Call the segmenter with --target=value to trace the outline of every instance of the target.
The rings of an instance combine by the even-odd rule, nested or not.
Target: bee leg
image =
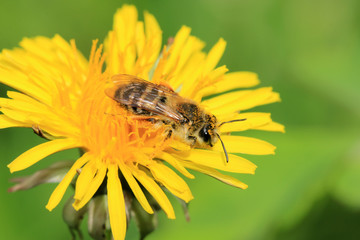
[[[170,139],[173,133],[173,130],[172,129],[168,129],[166,130],[165,130],[164,134],[165,138],[164,141],[162,141],[156,144],[155,149],[151,156],[151,158],[154,158],[157,154],[163,150],[163,148],[168,140]]]
[[[145,119],[148,121],[153,124],[157,121],[155,118],[148,118],[150,119]]]
[[[172,137],[173,131],[172,129],[169,129],[167,133],[167,135],[165,139],[165,141],[169,139],[170,139],[171,135]]]
[[[191,141],[190,146],[193,148],[195,146],[197,138],[194,136],[188,136],[187,138]]]
[[[137,120],[142,121],[140,120],[149,121],[152,123],[156,121],[154,117],[152,116],[145,116],[137,115],[133,115],[128,117],[129,118],[132,120]]]

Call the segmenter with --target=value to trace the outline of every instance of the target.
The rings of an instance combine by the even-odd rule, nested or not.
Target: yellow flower
[[[246,121],[225,124],[220,128],[221,136],[228,152],[261,155],[274,153],[275,146],[261,140],[242,136],[232,136],[227,133],[254,129],[270,131],[283,131],[283,126],[272,121],[268,113],[246,112],[249,108],[278,101],[280,96],[267,87],[249,90],[238,90],[242,88],[253,87],[259,83],[257,75],[249,72],[239,72],[227,73],[228,69],[224,66],[216,67],[225,49],[226,42],[221,38],[206,55],[202,50],[204,43],[190,34],[190,27],[182,27],[170,43],[162,48],[162,32],[154,16],[145,12],[143,21],[138,20],[137,11],[134,6],[125,5],[115,13],[113,30],[109,33],[104,45],[104,55],[101,46],[94,41],[89,61],[76,49],[74,41],[67,42],[57,35],[53,38],[39,37],[24,40],[20,43],[21,47],[13,50],[3,50],[0,56],[0,82],[19,91],[7,91],[8,98],[1,98],[0,128],[17,127],[34,127],[51,136],[52,140],[34,147],[21,155],[8,165],[11,172],[22,170],[31,166],[46,157],[56,152],[73,148],[81,148],[86,151],[74,164],[52,194],[46,208],[51,210],[57,206],[75,175],[81,170],[76,182],[73,208],[80,209],[91,199],[105,179],[107,180],[108,205],[112,232],[115,239],[124,239],[126,231],[126,221],[125,204],[120,179],[124,179],[143,208],[151,214],[153,210],[145,196],[139,183],[154,197],[169,218],[175,218],[173,207],[160,186],[166,187],[171,193],[187,202],[193,198],[191,191],[183,179],[163,162],[166,162],[187,178],[195,178],[187,169],[199,171],[230,185],[245,189],[247,185],[232,177],[222,174],[218,170],[240,173],[253,174],[256,167],[253,163],[237,155],[229,154],[230,161],[226,164],[222,146],[220,142],[210,149],[194,149],[173,138],[167,140],[164,133],[165,127],[153,128],[151,123],[131,119],[127,113],[120,109],[117,103],[104,94],[111,76],[118,74],[130,74],[157,83],[165,82],[178,92],[180,96],[194,100],[207,111],[213,113],[220,122],[245,118]],[[216,97],[203,99],[216,93]],[[233,89],[237,90],[218,95]]]

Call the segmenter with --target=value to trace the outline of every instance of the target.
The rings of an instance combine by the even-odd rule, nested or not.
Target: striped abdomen
[[[131,82],[124,85],[119,86],[115,92],[113,97],[116,101],[120,103],[120,106],[133,113],[133,114],[151,116],[155,115],[160,112],[164,111],[163,106],[168,101],[166,94],[164,90],[169,91],[166,87],[160,85],[156,85],[145,82]],[[165,87],[167,89],[161,89]]]

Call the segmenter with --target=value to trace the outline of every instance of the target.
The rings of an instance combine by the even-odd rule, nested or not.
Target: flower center
[[[96,156],[100,156],[99,160],[108,164],[119,162],[117,161],[138,163],[145,165],[159,152],[167,147],[169,141],[166,141],[165,126],[155,128],[153,123],[143,120],[134,120],[132,115],[128,112],[120,107],[117,102],[108,97],[105,93],[106,86],[106,79],[105,74],[97,77],[98,81],[94,81],[88,78],[79,106],[81,135],[84,146],[92,151]]]

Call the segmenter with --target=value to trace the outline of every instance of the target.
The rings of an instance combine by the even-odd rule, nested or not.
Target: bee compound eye
[[[207,126],[204,126],[199,132],[199,136],[202,138],[204,142],[210,142],[211,136],[208,131],[208,130]]]

